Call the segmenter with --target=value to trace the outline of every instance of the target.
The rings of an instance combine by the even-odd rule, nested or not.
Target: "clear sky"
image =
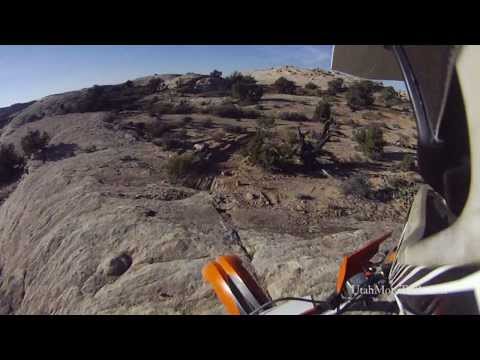
[[[25,46],[0,46],[0,108],[14,103],[30,101],[52,94],[98,85],[120,83],[127,80],[156,73],[183,73],[187,72],[208,73],[216,68],[226,75],[236,70],[250,70],[285,65],[292,65],[308,68],[320,67],[329,70],[330,64],[331,46],[287,45],[276,46],[254,45],[211,46],[207,45],[193,46],[189,45],[155,46],[107,46],[103,45],[91,46]]]

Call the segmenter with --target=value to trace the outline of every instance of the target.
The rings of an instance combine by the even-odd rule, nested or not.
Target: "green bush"
[[[270,133],[260,128],[257,131],[254,136],[243,150],[243,155],[247,157],[251,163],[259,166],[268,171],[274,170],[282,166],[282,155],[279,148],[271,142]]]
[[[347,91],[346,96],[348,106],[353,110],[359,110],[368,107],[373,104],[374,100],[372,94],[368,88],[360,85],[351,86]]]
[[[242,110],[233,104],[229,103],[225,103],[227,104],[215,105],[217,106],[211,106],[208,108],[208,112],[213,115],[215,115],[221,117],[239,119],[243,116],[243,114]]]
[[[148,135],[152,138],[157,138],[162,136],[173,128],[173,126],[172,125],[163,123],[159,121],[155,121],[146,125],[146,131]]]
[[[247,103],[256,103],[262,98],[263,94],[263,88],[259,85],[248,83],[242,82],[240,81],[233,84],[231,89],[232,93],[232,97],[237,98],[241,101]]]
[[[261,117],[262,115],[261,113],[255,110],[244,110],[231,103],[225,103],[223,104],[214,106],[210,106],[206,109],[205,113],[209,113],[221,117],[237,119],[246,118],[251,118],[255,119]]]
[[[328,81],[327,86],[328,86],[327,93],[330,95],[335,95],[340,92],[343,91],[343,79],[339,78],[338,78]]]
[[[211,128],[213,125],[213,120],[210,118],[208,118],[202,121],[202,123],[203,127],[207,128]]]
[[[16,152],[13,144],[2,144],[0,147],[0,182],[6,182],[11,180],[21,173],[25,162],[23,157],[19,156]]]
[[[212,137],[215,141],[220,142],[224,141],[226,136],[226,132],[222,129],[218,129],[213,133]]]
[[[399,134],[399,138],[398,142],[399,146],[405,148],[409,148],[410,146],[410,142],[409,137],[403,134]]]
[[[155,140],[155,144],[169,151],[173,150],[182,149],[185,147],[185,143],[181,136],[181,135],[170,133],[166,133],[160,138]]]
[[[399,165],[399,169],[403,171],[411,171],[415,169],[415,157],[411,154],[405,154]]]
[[[305,89],[312,90],[314,90],[318,88],[318,87],[315,83],[311,82],[309,82],[305,85]]]
[[[182,123],[185,125],[187,125],[191,123],[192,123],[193,119],[192,117],[188,116],[187,116],[182,119]]]
[[[328,121],[331,117],[331,107],[329,103],[322,99],[318,104],[315,109],[314,114],[312,118],[312,121],[319,122],[324,122]]]
[[[241,72],[235,71],[229,76],[225,78],[229,88],[231,89],[232,86],[236,83],[240,82],[248,84],[256,84],[256,80],[251,76],[247,75],[248,76],[244,76]]]
[[[170,114],[174,113],[174,108],[175,108],[174,104],[173,104],[169,102],[157,102],[153,104],[152,103],[150,110],[151,114],[161,115],[164,114]]]
[[[173,114],[189,114],[193,113],[195,109],[193,105],[191,105],[188,101],[182,100],[178,104],[174,104],[169,102],[159,102],[152,104],[150,108],[150,112],[152,115]]]
[[[368,127],[365,127],[354,130],[354,140],[359,144],[359,150],[363,152],[366,156],[374,160],[378,160],[382,158],[383,152],[383,147],[385,143],[383,139],[383,133],[382,129],[376,126],[372,126]]]
[[[284,77],[280,77],[273,83],[274,87],[279,93],[288,94],[294,94],[296,88],[296,84],[292,81],[289,80]]]
[[[179,102],[181,103],[176,104],[173,108],[173,113],[176,114],[190,114],[194,112],[194,107],[187,101],[183,100]]]
[[[172,183],[176,183],[190,175],[198,173],[202,168],[200,164],[201,161],[195,154],[185,153],[180,155],[175,155],[169,159],[166,163],[166,169],[167,175],[169,179]]]
[[[283,120],[299,122],[304,122],[309,121],[308,117],[302,113],[294,112],[283,112],[279,114],[279,118]]]
[[[374,82],[370,80],[360,80],[362,81],[358,81],[352,86],[355,87],[359,87],[363,89],[366,93],[372,94],[375,92],[382,90],[384,88],[381,84]]]
[[[30,130],[21,140],[21,146],[24,153],[26,157],[30,157],[31,155],[43,152],[46,148],[50,140],[50,136],[46,132],[42,132],[42,133],[38,130],[33,130],[35,131]]]
[[[401,101],[399,97],[397,92],[395,91],[393,87],[389,86],[382,89],[380,93],[381,98],[383,101],[386,107],[390,107],[401,104]]]
[[[369,179],[363,175],[355,175],[345,180],[341,185],[341,189],[344,195],[354,195],[359,197],[368,198],[372,191],[371,186]]]
[[[256,120],[257,127],[260,129],[267,130],[273,128],[275,125],[275,119],[271,118],[260,118]]]
[[[226,131],[230,133],[236,134],[240,134],[244,132],[244,130],[241,126],[237,125],[226,125],[225,128]]]
[[[222,76],[222,72],[218,71],[219,70],[214,70],[210,73],[210,77],[217,78],[221,78]]]

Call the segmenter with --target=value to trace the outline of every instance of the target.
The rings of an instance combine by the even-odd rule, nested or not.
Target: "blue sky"
[[[319,67],[329,70],[331,46],[289,45],[274,46],[256,45],[211,46],[207,45],[192,46],[188,45],[154,46],[48,46],[38,45],[36,46],[0,46],[0,107],[41,98],[48,95],[87,87],[97,84],[111,84],[120,83],[130,79],[156,73],[182,73],[189,72],[208,73],[215,68],[227,74],[237,70],[248,70],[265,68],[289,64],[307,68]]]

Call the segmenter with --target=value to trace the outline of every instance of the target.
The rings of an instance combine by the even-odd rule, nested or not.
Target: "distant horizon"
[[[7,107],[15,104],[36,101],[47,96],[78,90],[96,85],[111,85],[155,74],[184,74],[190,72],[207,74],[216,69],[227,75],[235,71],[246,71],[266,69],[289,65],[307,69],[319,68],[326,71],[330,71],[331,45],[274,45],[270,46],[248,45],[218,46],[202,45],[116,46],[104,45],[86,46],[37,46],[0,46],[0,82],[5,86],[0,92],[0,108]],[[398,90],[406,90],[403,82],[381,81],[387,86],[392,85]]]

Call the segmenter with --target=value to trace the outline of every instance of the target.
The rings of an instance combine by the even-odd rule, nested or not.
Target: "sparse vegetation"
[[[45,132],[41,132],[38,130],[33,130],[35,131],[30,130],[21,140],[21,146],[24,153],[26,157],[30,157],[31,155],[42,154],[47,147],[50,140],[50,136]]]
[[[13,144],[1,144],[0,149],[0,182],[7,182],[12,180],[22,172],[25,163],[24,158],[17,154]]]
[[[188,116],[187,116],[182,119],[182,123],[183,125],[187,125],[191,123],[192,123],[193,119],[192,117]]]
[[[259,85],[256,84],[256,80],[251,80],[245,81],[245,77],[236,80],[231,87],[232,97],[237,98],[242,102],[252,104],[258,102],[262,98],[263,94],[263,88]]]
[[[344,195],[352,195],[357,196],[363,198],[367,198],[371,193],[371,185],[369,180],[366,176],[358,174],[350,177],[341,184],[341,189]]]
[[[343,91],[343,79],[339,78],[335,78],[337,79],[330,80],[327,84],[328,85],[327,92],[330,95],[335,95],[338,93]]]
[[[312,118],[312,121],[324,122],[328,121],[331,117],[331,107],[329,103],[322,99],[317,105],[315,109],[314,114]]]
[[[398,143],[399,146],[404,148],[408,148],[410,145],[409,137],[403,134],[399,134],[399,138]]]
[[[395,91],[393,87],[389,86],[382,89],[380,93],[383,101],[386,107],[390,107],[401,104],[401,101],[399,97],[397,92]]]
[[[190,176],[198,175],[205,169],[206,165],[205,160],[200,156],[196,154],[188,153],[183,153],[185,154],[175,155],[168,160],[166,164],[166,170],[168,178],[172,183],[176,183]]]
[[[304,122],[309,121],[308,117],[305,114],[297,112],[283,112],[279,114],[279,118],[283,120],[290,121],[300,122]]]
[[[267,130],[268,130],[274,127],[275,125],[275,119],[271,118],[260,118],[256,120],[257,127],[260,129]]]
[[[221,78],[222,76],[222,72],[218,71],[219,70],[214,70],[210,73],[210,77],[217,78]]]
[[[211,128],[213,125],[213,120],[210,118],[208,118],[202,121],[202,123],[203,127],[207,128]]]
[[[169,124],[164,123],[159,120],[153,122],[146,125],[146,132],[149,136],[151,138],[157,138],[162,136],[173,128],[173,126]]]
[[[411,171],[415,169],[415,159],[413,155],[411,154],[405,154],[399,165],[399,169],[403,171]]]
[[[318,87],[315,83],[311,82],[309,82],[305,85],[305,89],[312,90],[314,90],[318,88]]]
[[[96,145],[91,145],[84,148],[84,150],[85,153],[93,153],[99,150],[97,149]]]
[[[236,134],[240,134],[244,132],[244,130],[241,126],[237,125],[230,125],[230,124],[225,126],[225,130],[230,133]]]
[[[178,104],[176,104],[169,102],[158,102],[153,104],[150,108],[150,112],[152,115],[173,114],[192,114],[195,110],[194,106],[185,100],[181,100]]]
[[[369,87],[358,84],[353,86],[352,86],[347,90],[346,97],[348,106],[353,110],[359,110],[368,107],[374,103],[374,99],[372,95],[371,88]]]
[[[245,110],[231,103],[224,103],[222,104],[209,106],[204,112],[217,116],[227,118],[239,119],[244,118],[251,118],[255,119],[261,117],[262,115],[261,113],[255,110]]]
[[[166,133],[160,138],[154,140],[154,143],[159,146],[163,147],[164,149],[169,151],[173,150],[182,149],[185,147],[185,142],[180,135],[171,133]]]
[[[280,93],[285,94],[294,94],[296,87],[295,83],[294,82],[289,80],[284,77],[280,77],[275,81],[273,85],[276,90]]]
[[[363,152],[367,157],[373,160],[378,160],[382,158],[383,152],[383,147],[385,143],[383,139],[383,133],[382,129],[376,126],[370,126],[357,129],[354,132],[354,139],[358,144],[359,150]]]
[[[220,142],[224,141],[226,136],[226,132],[222,129],[217,129],[212,135],[212,137],[215,141]]]
[[[283,160],[283,155],[280,151],[279,147],[272,142],[269,132],[262,128],[258,128],[254,136],[244,149],[243,153],[253,164],[258,165],[268,171],[275,170],[282,166]]]

